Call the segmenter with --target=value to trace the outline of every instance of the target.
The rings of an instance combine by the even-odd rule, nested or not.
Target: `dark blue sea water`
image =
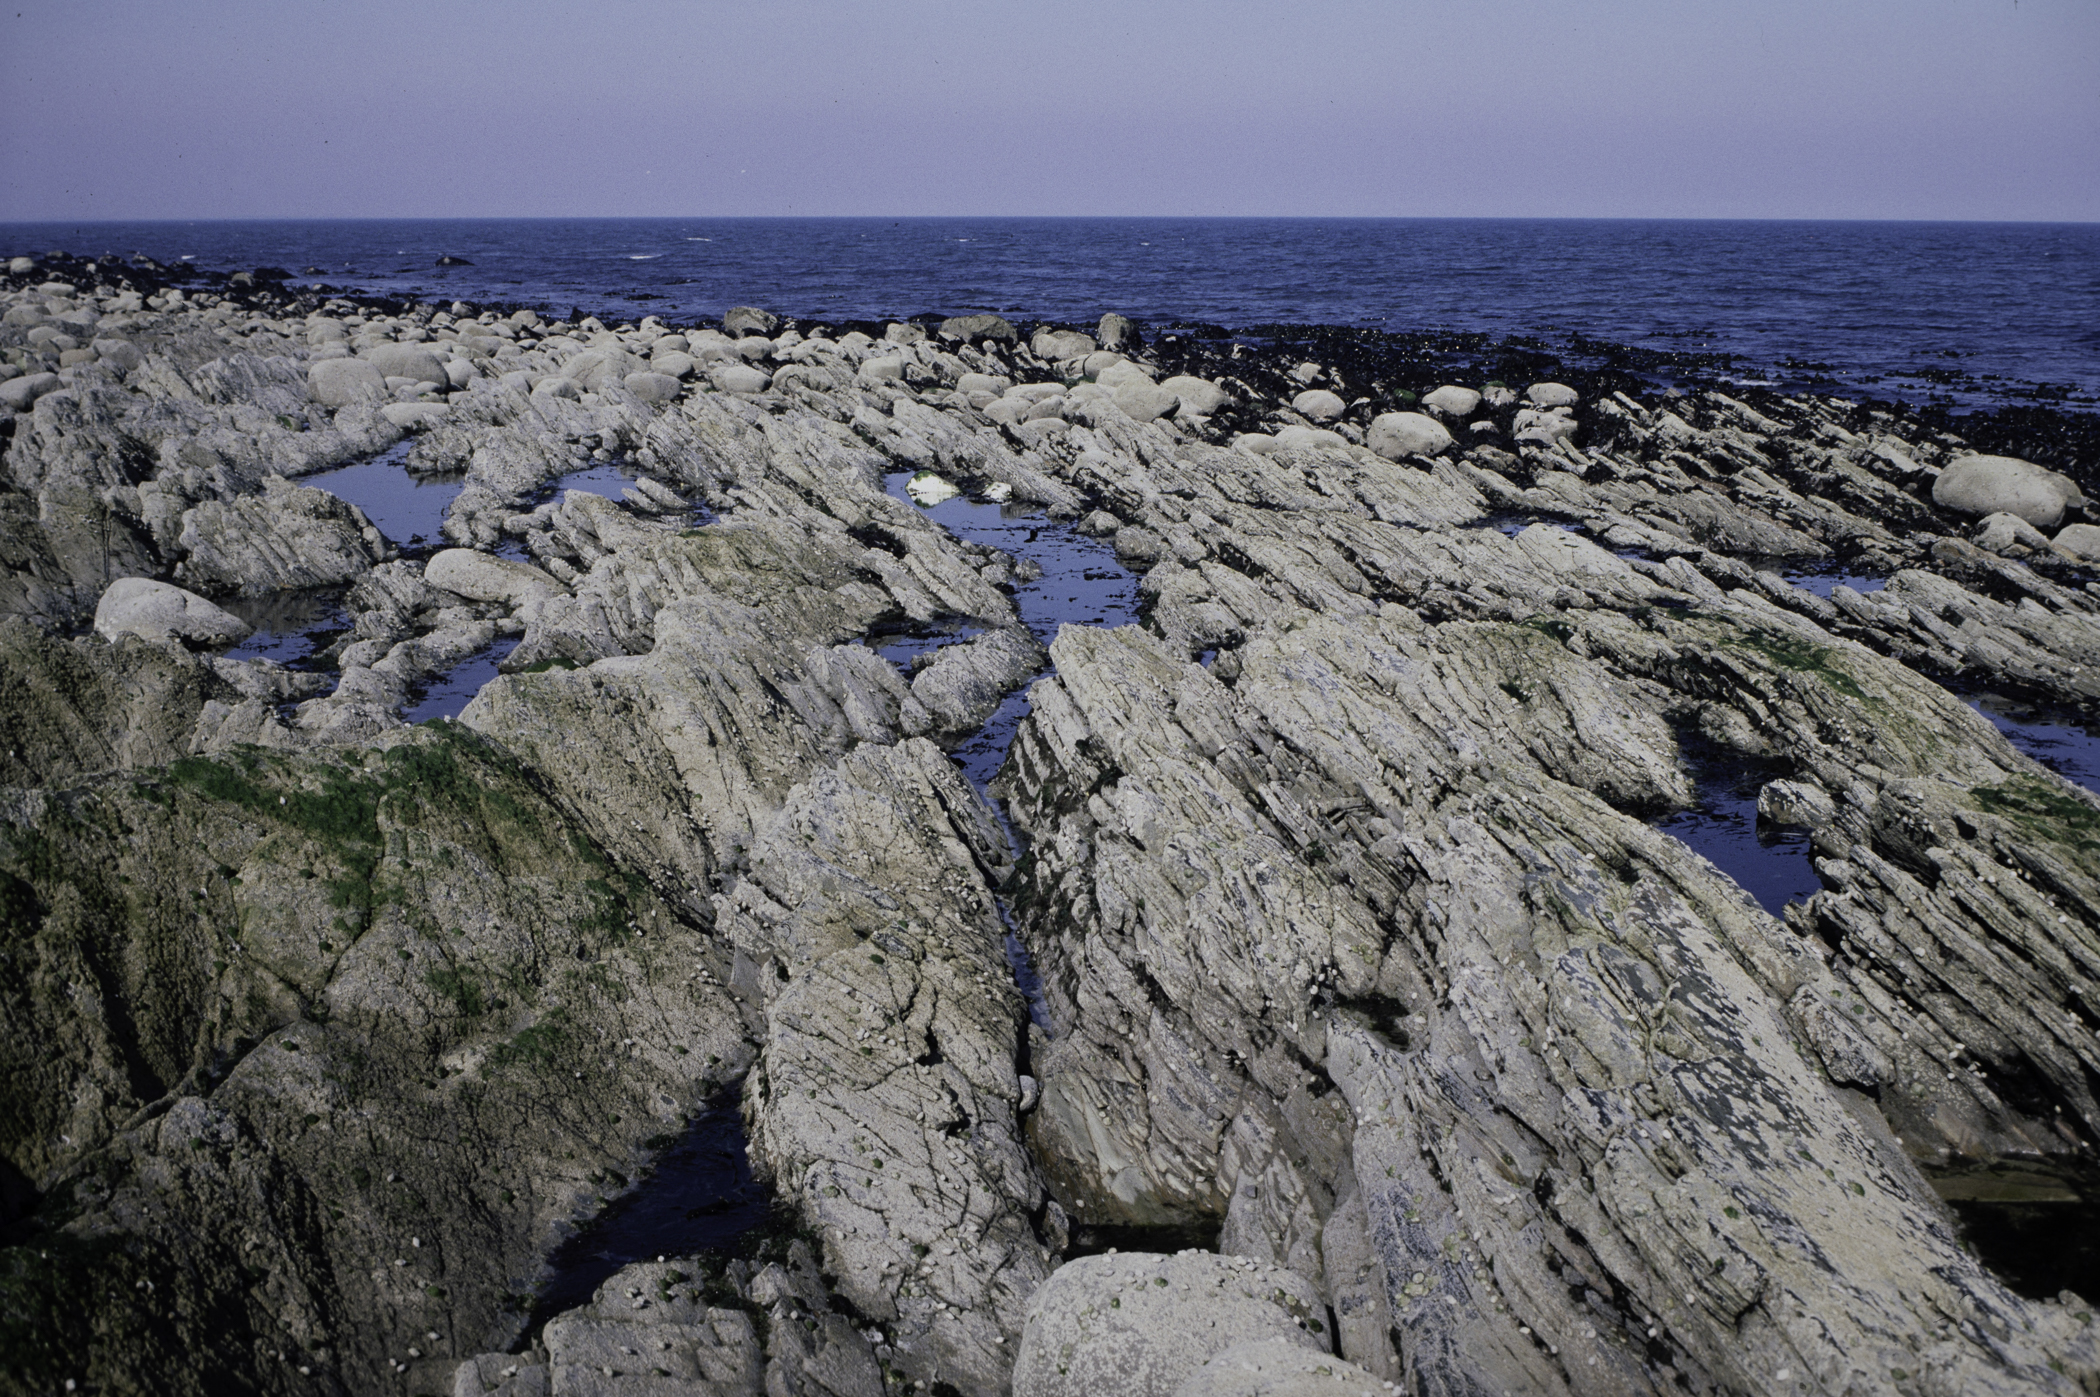
[[[1562,350],[1578,335],[1642,348],[1737,355],[1729,371],[1745,381],[1971,405],[2100,399],[2100,225],[1643,220],[1033,219],[368,220],[186,223],[0,224],[0,252],[142,253],[219,269],[280,266],[297,282],[430,299],[515,302],[563,315],[708,321],[735,304],[756,304],[803,318],[863,319],[991,310],[1016,316],[1088,324],[1112,309],[1157,325],[1187,319],[1238,328],[1282,322],[1535,336]],[[436,267],[448,254],[472,265]]]

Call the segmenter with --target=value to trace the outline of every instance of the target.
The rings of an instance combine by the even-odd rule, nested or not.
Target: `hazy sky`
[[[415,0],[15,0],[0,15],[0,220],[230,217],[855,214],[1215,214],[2100,219],[2100,0],[1208,0],[1077,0],[1029,5],[957,0]]]

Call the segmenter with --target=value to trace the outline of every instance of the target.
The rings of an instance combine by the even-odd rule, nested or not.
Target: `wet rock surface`
[[[2078,1392],[2100,1373],[2080,1278],[1997,1262],[1984,1206],[2079,1207],[2100,1116],[2100,800],[2012,742],[1967,696],[2078,719],[2100,695],[2100,591],[2080,533],[2089,465],[2005,418],[1960,424],[1837,399],[1647,394],[1633,377],[1504,356],[1512,386],[1394,337],[1043,326],[978,315],[931,326],[822,326],[742,307],[722,331],[295,296],[272,283],[184,291],[150,269],[66,261],[10,274],[0,348],[14,362],[0,503],[0,1049],[9,1083],[0,1122],[0,1387],[208,1393],[937,1392]],[[646,1215],[693,1124],[733,1088],[770,1220],[747,1244],[626,1264],[580,1306],[543,1305],[562,1245],[619,1200]],[[1740,819],[1813,880],[1765,904],[1679,837],[1729,767]],[[1094,1237],[1214,1236],[1216,1252],[1079,1254]],[[86,315],[97,354],[61,363],[34,325]],[[346,466],[417,495],[418,513],[363,508]],[[1051,552],[1074,539],[1099,556],[1075,577]]]

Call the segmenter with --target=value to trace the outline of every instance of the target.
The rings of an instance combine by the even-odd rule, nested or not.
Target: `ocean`
[[[222,271],[269,266],[352,292],[504,304],[625,321],[649,314],[692,324],[746,303],[807,320],[863,320],[994,311],[1019,319],[1090,324],[1112,309],[1154,326],[1191,322],[1243,330],[1293,323],[1527,339],[1577,358],[1593,340],[1703,363],[1731,382],[1961,408],[2040,404],[2084,412],[2100,406],[2100,224],[1594,220],[832,218],[825,219],[379,220],[0,224],[0,252],[142,253]]]

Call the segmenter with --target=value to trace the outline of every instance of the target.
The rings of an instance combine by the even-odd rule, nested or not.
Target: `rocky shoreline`
[[[1524,346],[1462,346],[1302,327],[1017,326],[995,315],[854,327],[734,310],[719,327],[548,322],[529,309],[380,303],[291,288],[269,272],[176,286],[163,268],[55,257],[9,262],[0,322],[0,691],[1,1066],[0,1390],[221,1393],[1174,1393],[2075,1392],[2100,1388],[2087,1301],[2016,1294],[1962,1240],[1946,1176],[2013,1163],[2046,1180],[2086,1168],[2100,1124],[2100,799],[2023,755],[1948,686],[1983,685],[2073,714],[2100,700],[2100,529],[2084,522],[2093,422],[2030,409],[1954,421],[1885,404],[1646,384],[1624,367],[1551,372]],[[732,1088],[779,1219],[746,1253],[640,1262],[530,1334],[547,1257]],[[1038,564],[944,529],[921,507],[956,489],[1102,540],[1141,582],[1138,626],[1066,625],[1044,650],[1015,604]],[[1694,745],[1769,766],[1760,815],[1809,832],[1822,891],[1776,918],[1654,820],[1694,803]],[[407,470],[462,479],[440,546],[411,548],[305,477],[407,444]],[[344,623],[311,665],[232,658],[244,604],[340,588]],[[1022,846],[951,758],[1024,685],[1028,706],[994,786]],[[501,640],[516,644],[456,722],[403,723],[408,696]],[[1008,920],[1041,973],[1049,1030],[1034,1023],[1007,961]],[[626,499],[548,486],[594,461],[632,471]],[[876,649],[900,634],[930,642],[903,668]],[[1885,586],[1794,586],[1819,568]]]

